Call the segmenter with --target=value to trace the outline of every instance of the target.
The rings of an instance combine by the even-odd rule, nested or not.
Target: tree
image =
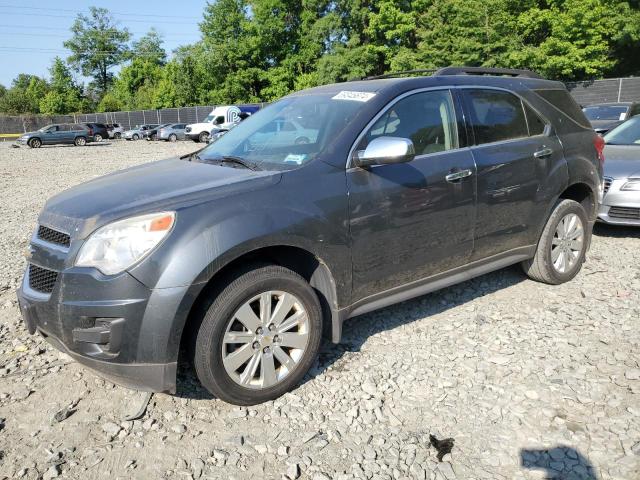
[[[50,86],[50,91],[44,96],[40,102],[40,112],[48,114],[65,114],[74,112],[78,112],[81,108],[81,90],[76,84],[67,66],[61,58],[55,57],[50,70],[51,77]]]
[[[124,62],[129,56],[128,42],[131,35],[127,28],[119,29],[108,10],[103,8],[90,7],[89,17],[83,14],[78,15],[71,29],[73,36],[70,40],[64,42],[64,46],[74,52],[67,58],[71,65],[85,76],[94,78],[93,84],[102,96],[107,90],[113,79],[112,68]]]
[[[131,56],[135,59],[140,59],[160,65],[164,65],[166,63],[167,55],[162,45],[163,44],[163,40],[160,34],[153,28],[137,41],[133,42]]]

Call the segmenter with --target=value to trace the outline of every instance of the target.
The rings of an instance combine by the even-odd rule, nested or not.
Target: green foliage
[[[203,38],[194,44],[178,48],[168,60],[161,36],[153,29],[129,46],[130,32],[118,28],[106,9],[92,8],[88,16],[79,15],[71,29],[72,38],[64,44],[74,52],[68,59],[69,65],[94,81],[89,85],[98,91],[85,96],[63,61],[56,58],[52,66],[50,84],[32,75],[20,74],[9,89],[0,89],[0,111],[62,113],[88,109],[91,97],[97,97],[99,111],[107,111],[266,101],[275,100],[295,90],[377,74],[419,68],[437,68],[450,65],[499,66],[533,69],[550,78],[568,81],[640,74],[640,2],[615,0],[212,0],[204,9],[200,30]],[[114,77],[113,68],[121,67]]]
[[[64,114],[78,112],[82,109],[82,94],[81,90],[76,84],[67,66],[61,58],[55,57],[50,71],[51,79],[49,85],[50,91],[46,93],[39,104],[40,112],[46,114]]]
[[[103,95],[113,81],[113,74],[110,70],[127,59],[129,55],[129,49],[127,43],[130,38],[130,33],[126,28],[118,29],[116,23],[107,9],[94,7],[90,7],[90,15],[79,14],[71,28],[72,38],[64,42],[64,46],[74,52],[67,58],[70,64],[85,76],[94,78],[92,86],[96,87],[99,93]]]

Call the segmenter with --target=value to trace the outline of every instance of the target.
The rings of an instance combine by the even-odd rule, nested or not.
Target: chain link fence
[[[53,123],[83,123],[87,122],[106,123],[118,123],[126,129],[148,123],[160,124],[172,122],[189,123],[196,123],[201,121],[210,113],[214,106],[195,106],[193,107],[171,108],[156,110],[125,111],[88,114],[60,115],[53,116],[35,115],[10,116],[0,115],[0,134],[17,134],[32,131]],[[567,87],[578,103],[583,106],[603,102],[640,101],[640,77],[609,79],[567,83]],[[266,105],[263,103],[251,105]]]

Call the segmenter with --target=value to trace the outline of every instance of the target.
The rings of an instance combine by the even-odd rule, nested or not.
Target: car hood
[[[278,182],[281,177],[280,172],[268,171],[258,171],[187,161],[176,158],[146,164],[113,173],[87,182],[62,192],[48,200],[39,218],[40,223],[68,232],[75,238],[83,238],[99,227],[117,219],[133,215],[178,208],[205,201],[210,201],[227,196],[235,195],[246,191],[259,189]]]
[[[626,178],[633,176],[640,176],[640,145],[606,145],[604,151],[605,162],[604,165],[604,175],[615,179]]]

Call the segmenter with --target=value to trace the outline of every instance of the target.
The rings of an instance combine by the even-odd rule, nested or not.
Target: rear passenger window
[[[479,90],[463,90],[469,112],[474,133],[476,144],[483,144],[519,138],[528,137],[527,125],[521,100],[511,93],[494,90]]]
[[[578,124],[586,128],[591,129],[591,125],[578,105],[568,91],[559,89],[554,89],[550,90],[534,90],[537,94],[553,106],[575,121]]]
[[[544,121],[530,106],[523,102],[524,104],[525,112],[529,130],[529,136],[542,135],[545,129],[546,125]]]
[[[387,136],[400,137],[410,139],[414,145],[416,155],[421,155],[449,150],[458,148],[458,140],[455,115],[450,91],[430,91],[411,95],[397,102],[379,118],[369,130],[361,141],[357,148],[358,151],[363,151],[372,139]]]

